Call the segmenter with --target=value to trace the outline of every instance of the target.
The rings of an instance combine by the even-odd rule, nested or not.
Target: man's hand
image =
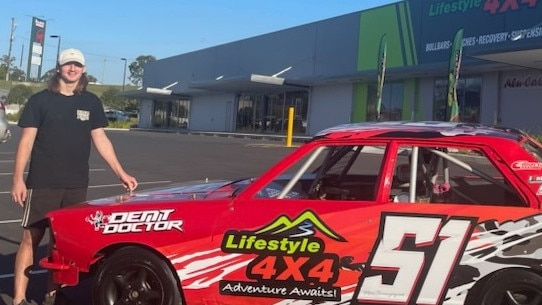
[[[16,181],[18,182],[14,182],[11,191],[12,200],[17,203],[22,207],[23,206],[27,196],[27,191],[26,184],[22,181]]]
[[[137,180],[133,177],[125,173],[123,173],[119,178],[121,181],[124,187],[130,194],[131,195],[133,191],[137,188],[138,184]]]

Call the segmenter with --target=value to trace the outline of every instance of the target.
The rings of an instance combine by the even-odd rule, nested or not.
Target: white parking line
[[[173,181],[165,180],[163,181],[158,181],[142,182],[138,182],[139,185],[158,184],[170,183]],[[117,184],[113,184],[99,185],[89,186],[89,188],[93,188],[110,187],[117,186],[121,186],[123,185],[119,183]]]
[[[154,181],[142,182],[138,182],[139,185],[161,184],[165,184],[173,182],[169,180],[164,180],[162,181]],[[89,189],[98,188],[113,187],[122,186],[122,184],[118,183],[116,184],[97,185],[93,185],[88,187]],[[10,191],[0,191],[0,194],[10,194]]]
[[[0,176],[8,176],[8,175],[10,176],[14,173],[10,172],[2,172],[1,171]],[[103,168],[99,169],[101,168],[97,169],[90,169],[90,172],[104,171],[107,169]],[[24,172],[25,176],[28,172]]]
[[[173,181],[165,180],[163,181],[155,181],[143,182],[139,182],[139,185],[160,184],[163,184],[170,183]],[[0,220],[0,225],[4,224],[19,223],[23,220],[21,219],[13,219],[11,220]],[[123,184],[111,184],[107,185],[99,185],[89,186],[89,188],[96,188],[107,187],[120,186]],[[11,192],[0,192],[0,194],[8,194]],[[2,278],[0,274],[0,279]]]
[[[12,220],[6,220],[0,221],[0,224],[17,223],[22,221],[22,219],[21,219],[16,219]]]
[[[165,183],[170,183],[173,181],[166,180],[164,181],[157,181],[143,182],[139,182],[139,185],[160,184]],[[19,223],[23,220],[21,219],[13,219],[11,220],[0,220],[0,225],[4,224]],[[121,184],[112,184],[108,185],[101,185],[89,186],[89,188],[111,187],[114,186],[121,186]],[[9,194],[9,192],[0,192],[0,194]],[[2,278],[0,274],[0,279]]]

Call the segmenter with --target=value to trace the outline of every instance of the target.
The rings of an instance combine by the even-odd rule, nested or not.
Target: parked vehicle
[[[542,145],[527,134],[515,129],[449,122],[378,122],[341,125],[322,131],[259,177],[235,181],[200,181],[91,201],[49,213],[53,242],[52,255],[41,260],[40,265],[52,271],[55,282],[64,285],[77,285],[81,277],[92,276],[92,302],[97,305],[128,304],[441,304],[485,305],[506,304],[539,304],[542,297],[542,210]]]
[[[4,143],[4,142],[8,141],[11,136],[10,127],[7,117],[6,112],[6,104],[4,101],[0,101],[0,143]]]
[[[122,111],[114,109],[109,109],[104,111],[107,119],[113,121],[127,121],[130,119],[129,116]]]

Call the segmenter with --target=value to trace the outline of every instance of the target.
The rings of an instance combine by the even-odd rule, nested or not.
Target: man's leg
[[[26,299],[26,292],[29,281],[29,273],[34,262],[34,251],[42,240],[45,232],[45,228],[33,227],[23,228],[23,233],[20,245],[16,255],[14,271],[14,291],[13,304],[19,304],[22,300]]]
[[[48,271],[47,276],[47,287],[44,304],[54,304],[55,302],[56,293],[57,291],[60,287],[59,285],[54,283],[52,271]],[[47,252],[48,256],[52,256],[53,244],[53,239],[51,235],[49,242],[47,249]],[[52,231],[50,231],[51,234],[52,235]]]
[[[62,190],[62,199],[60,205],[61,208],[67,207],[72,205],[86,201],[87,192],[87,188],[78,188],[76,189],[68,189]],[[54,283],[53,279],[52,272],[48,272],[47,281],[47,290],[43,304],[49,305],[55,304],[55,299],[57,295],[58,290],[60,289],[60,285]],[[50,240],[48,247],[48,255],[52,255],[53,243],[52,245],[53,239],[51,235]],[[50,234],[53,234],[52,230],[50,230]]]

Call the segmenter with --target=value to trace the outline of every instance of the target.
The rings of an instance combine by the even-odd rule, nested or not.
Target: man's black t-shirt
[[[38,129],[31,155],[30,166],[26,181],[27,188],[75,188],[88,187],[89,175],[89,167],[88,162],[90,154],[91,136],[91,130],[108,126],[102,103],[97,96],[85,90],[81,95],[66,96],[52,92],[46,89],[31,96],[25,106],[22,114],[18,123],[19,127],[34,127]]]

